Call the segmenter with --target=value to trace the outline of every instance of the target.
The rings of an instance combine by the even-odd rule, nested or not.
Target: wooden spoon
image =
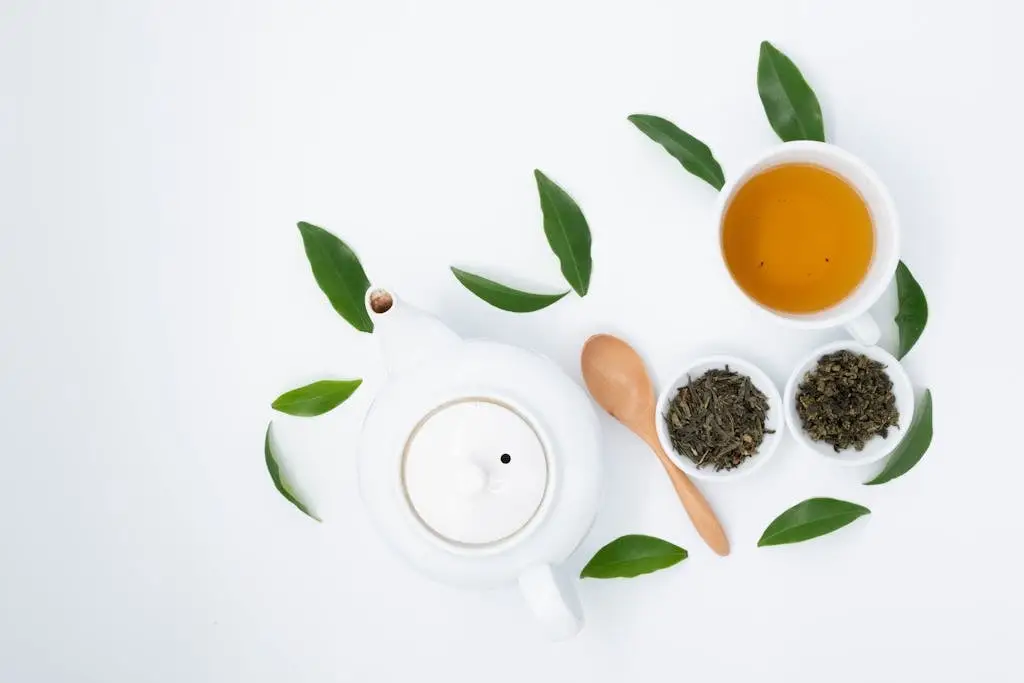
[[[634,349],[621,339],[606,334],[592,336],[585,344],[581,354],[582,375],[589,391],[598,404],[648,444],[663,465],[688,515],[701,537],[713,551],[722,556],[729,555],[729,542],[710,505],[686,474],[674,465],[662,448],[656,432],[656,401],[653,385],[640,357]]]

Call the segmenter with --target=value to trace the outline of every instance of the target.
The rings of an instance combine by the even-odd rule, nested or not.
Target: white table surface
[[[403,681],[1019,681],[1024,612],[1020,341],[1015,335],[1021,308],[1021,9],[1002,0],[813,2],[583,1],[93,2],[5,0],[0,6],[0,680],[7,682]],[[429,582],[406,567],[373,531],[356,492],[354,449],[362,416],[382,377],[374,342],[337,318],[310,276],[295,223],[305,219],[333,229],[357,249],[369,272],[464,333],[532,346],[576,376],[580,345],[593,331],[621,332],[644,351],[659,381],[696,353],[731,352],[756,360],[781,384],[798,358],[841,332],[801,333],[752,314],[716,273],[711,188],[693,177],[625,121],[635,111],[664,115],[709,143],[728,173],[775,141],[755,91],[758,43],[768,38],[798,62],[821,99],[830,139],[863,157],[889,182],[905,222],[905,257],[929,296],[932,322],[906,364],[916,383],[935,390],[936,442],[915,471],[881,488],[860,485],[874,470],[836,470],[802,453],[789,436],[774,460],[748,481],[704,487],[734,542],[733,556],[719,560],[698,540],[655,459],[625,430],[605,417],[607,487],[595,526],[565,569],[575,573],[602,544],[623,533],[652,533],[687,547],[691,558],[670,570],[633,580],[580,582],[588,626],[573,642],[543,642],[513,587],[471,593]],[[522,317],[491,309],[464,291],[446,270],[453,263],[557,288],[561,275],[543,237],[532,168],[541,168],[578,198],[594,231],[591,295]],[[318,526],[289,506],[271,487],[260,451],[272,399],[282,391],[326,375],[367,379],[351,402],[322,419],[277,418],[284,458],[327,521]],[[755,540],[776,513],[810,496],[834,496],[866,504],[874,514],[839,533],[802,545],[758,550]],[[894,294],[878,308],[891,316]]]

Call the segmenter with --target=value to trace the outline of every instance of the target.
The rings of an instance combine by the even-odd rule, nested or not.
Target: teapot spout
[[[389,290],[381,288],[370,288],[367,293],[365,303],[369,314],[374,324],[374,337],[378,339],[382,354],[389,373],[393,373],[431,359],[462,342],[458,335],[434,317],[399,299]]]

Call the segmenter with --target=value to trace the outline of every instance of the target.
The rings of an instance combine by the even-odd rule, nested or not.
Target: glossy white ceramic
[[[575,634],[582,625],[582,615],[572,582],[562,581],[556,567],[570,555],[589,529],[596,511],[601,479],[600,428],[588,396],[551,361],[530,351],[490,341],[462,339],[434,318],[393,297],[391,307],[379,314],[367,305],[389,369],[388,379],[375,398],[364,424],[358,460],[361,493],[374,522],[391,544],[419,570],[451,584],[482,586],[518,581],[526,601],[550,636],[560,639]]]

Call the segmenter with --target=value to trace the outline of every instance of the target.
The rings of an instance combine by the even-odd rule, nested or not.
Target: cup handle
[[[846,324],[846,328],[851,335],[859,342],[865,345],[876,345],[881,337],[881,329],[873,317],[868,313],[864,313]]]
[[[583,626],[582,608],[572,586],[559,583],[551,566],[546,563],[529,567],[519,578],[520,589],[530,609],[539,620],[548,636],[555,641],[569,638],[577,634]]]

